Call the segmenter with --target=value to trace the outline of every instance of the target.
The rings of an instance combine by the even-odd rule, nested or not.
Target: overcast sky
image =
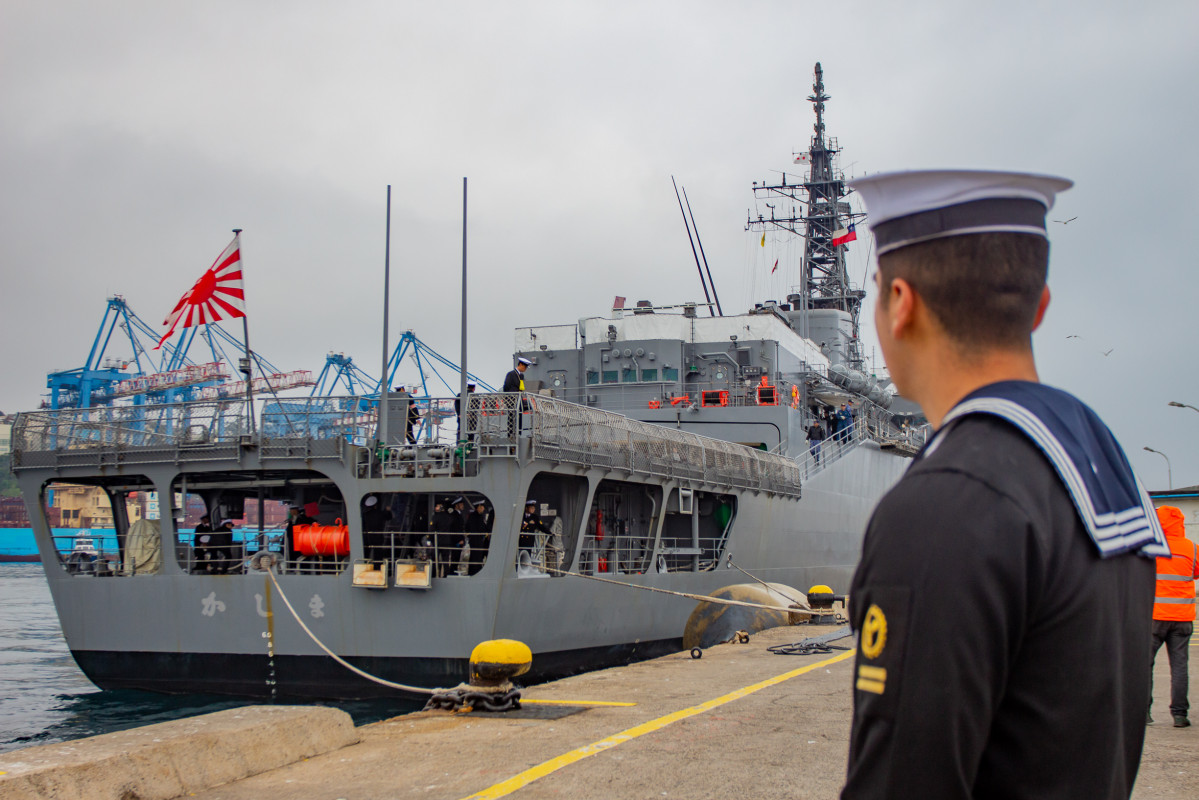
[[[726,313],[785,292],[798,273],[798,248],[743,231],[754,180],[777,180],[811,136],[810,84],[816,60],[825,68],[828,132],[839,140],[846,174],[919,167],[1016,168],[1060,174],[1077,181],[1050,215],[1052,241],[1050,314],[1035,340],[1043,380],[1075,392],[1106,417],[1150,489],[1167,488],[1166,462],[1143,446],[1167,453],[1175,487],[1199,483],[1199,412],[1167,407],[1169,399],[1199,406],[1199,379],[1194,366],[1197,261],[1190,234],[1199,210],[1195,83],[1199,75],[1199,4],[1180,2],[837,3],[785,2],[302,2],[108,3],[6,1],[0,9],[0,224],[4,377],[0,383],[0,408],[9,413],[37,406],[49,370],[82,366],[110,294],[119,293],[155,327],[241,227],[252,344],[281,369],[321,369],[327,351],[346,352],[375,376],[379,373],[385,186],[393,184],[392,336],[409,327],[431,346],[457,360],[462,177],[470,177],[470,367],[494,384],[510,366],[514,326],[567,323],[605,311],[615,294],[662,304],[703,299],[670,183],[672,173],[686,187]],[[850,254],[856,281],[868,274],[868,238]]]

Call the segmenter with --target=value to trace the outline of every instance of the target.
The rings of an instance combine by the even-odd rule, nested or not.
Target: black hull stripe
[[[315,700],[393,698],[404,694],[357,676],[326,656],[274,656],[274,693],[270,684],[272,663],[265,654],[231,654],[132,652],[77,650],[71,652],[83,673],[101,689],[135,689],[173,694],[210,694],[262,698],[277,697]],[[521,685],[531,685],[585,672],[665,655],[682,650],[681,638],[638,643],[535,654],[532,670],[517,680]],[[396,682],[440,688],[452,687],[467,680],[468,661],[463,659],[399,657],[356,657],[346,659],[369,673]]]

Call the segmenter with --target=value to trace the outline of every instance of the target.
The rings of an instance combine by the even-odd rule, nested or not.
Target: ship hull
[[[39,497],[47,482],[93,482],[111,493],[156,488],[164,497],[184,480],[211,493],[216,508],[235,490],[252,494],[320,483],[313,496],[339,498],[336,512],[349,528],[349,556],[275,567],[274,576],[245,565],[237,574],[199,574],[185,567],[186,544],[171,542],[171,520],[162,520],[162,562],[145,571],[130,570],[130,533],[110,575],[70,571],[39,506],[29,504],[39,548],[66,642],[85,674],[100,687],[290,698],[361,698],[396,695],[396,690],[357,675],[327,655],[323,647],[375,677],[419,689],[452,687],[466,679],[468,655],[479,642],[500,638],[522,640],[533,652],[533,667],[521,681],[532,683],[677,651],[697,600],[687,597],[758,579],[805,590],[820,583],[845,593],[860,553],[862,532],[876,502],[910,462],[864,438],[800,483],[795,461],[648,425],[605,446],[615,423],[605,416],[592,446],[570,450],[580,411],[543,401],[537,412],[548,420],[557,407],[573,424],[535,428],[512,457],[480,458],[472,468],[438,477],[396,476],[364,466],[366,451],[335,448],[246,449],[186,460],[156,451],[123,452],[118,466],[106,469],[26,459],[18,473],[25,497]],[[427,589],[356,586],[351,565],[367,561],[366,499],[392,495],[435,497],[466,493],[487,497],[497,513],[485,562],[476,574],[433,576]],[[561,570],[528,569],[520,525],[524,501],[536,494],[557,509],[570,542]],[[620,528],[610,515],[597,527],[595,514],[614,493],[626,504],[625,525],[645,529],[640,560],[611,547]],[[682,446],[702,448],[694,458],[654,463]],[[677,547],[680,523],[690,528],[701,548]],[[694,492],[695,507],[690,514],[677,506],[681,491]],[[605,447],[629,463],[599,465]],[[713,508],[733,509],[718,526]],[[642,441],[659,448],[642,460]],[[642,501],[644,520],[630,508]],[[62,459],[83,459],[69,448]],[[603,545],[609,561],[596,555]]]

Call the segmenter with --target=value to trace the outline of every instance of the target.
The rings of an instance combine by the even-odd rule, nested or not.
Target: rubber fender
[[[739,632],[753,633],[770,628],[794,624],[808,617],[808,613],[787,609],[794,603],[807,604],[806,596],[794,588],[781,584],[769,584],[769,589],[760,584],[734,584],[709,593],[711,597],[777,606],[779,611],[700,602],[687,621],[683,635],[683,649],[705,648],[734,639]]]

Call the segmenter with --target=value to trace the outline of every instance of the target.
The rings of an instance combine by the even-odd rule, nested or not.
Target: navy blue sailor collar
[[[967,395],[946,415],[938,432],[917,457],[922,459],[936,450],[954,420],[973,414],[990,414],[1006,419],[1029,438],[1049,458],[1103,559],[1134,551],[1145,557],[1169,556],[1170,552],[1153,505],[1113,434],[1093,410],[1072,395],[1052,387],[1028,381],[1005,381],[987,385]]]

